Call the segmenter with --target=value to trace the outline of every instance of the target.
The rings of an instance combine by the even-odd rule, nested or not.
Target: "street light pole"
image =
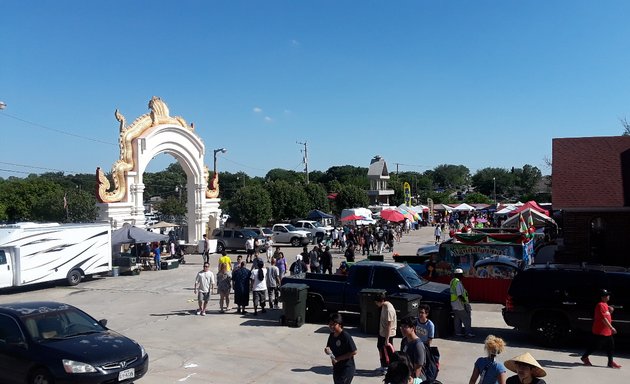
[[[218,148],[213,151],[214,162],[214,166],[213,171],[214,171],[213,176],[217,174],[217,153],[222,152],[220,153],[225,153],[228,151],[224,148]]]
[[[496,177],[493,177],[493,192],[494,198],[495,210],[497,206],[496,186]]]

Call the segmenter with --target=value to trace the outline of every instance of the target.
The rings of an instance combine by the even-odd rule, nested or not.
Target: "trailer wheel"
[[[67,281],[68,285],[73,286],[74,286],[78,285],[81,281],[81,279],[82,275],[80,271],[76,269],[74,269],[69,272],[67,276]]]

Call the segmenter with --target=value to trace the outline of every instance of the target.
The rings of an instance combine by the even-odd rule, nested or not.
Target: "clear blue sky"
[[[302,170],[300,147],[295,141],[308,141],[310,170],[325,170],[334,165],[368,166],[373,155],[382,154],[392,171],[401,162],[400,171],[423,171],[441,164],[464,164],[473,171],[486,167],[538,166],[546,174],[544,158],[551,158],[551,139],[556,137],[615,136],[624,132],[618,118],[630,116],[630,1],[341,1],[31,1],[3,0],[0,5],[0,99],[8,105],[0,114],[0,130],[2,134],[1,169],[37,173],[43,170],[5,164],[9,163],[74,172],[93,173],[97,165],[109,170],[118,156],[118,125],[113,113],[117,107],[129,121],[146,112],[149,98],[160,95],[174,114],[194,123],[206,146],[206,164],[212,168],[212,148],[226,147],[229,152],[219,158],[219,170],[261,176],[273,168]],[[175,160],[161,154],[148,169],[157,171]],[[0,177],[25,176],[21,173],[0,171]]]

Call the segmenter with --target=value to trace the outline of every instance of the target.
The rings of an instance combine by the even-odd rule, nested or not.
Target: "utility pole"
[[[303,153],[303,162],[305,166],[304,170],[306,183],[308,186],[309,182],[308,166],[308,162],[307,142],[301,142],[297,141],[296,143],[299,145],[303,145],[304,146]]]

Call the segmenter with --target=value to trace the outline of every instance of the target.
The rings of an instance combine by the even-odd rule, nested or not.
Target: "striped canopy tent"
[[[407,218],[411,221],[416,221],[419,219],[419,215],[413,210],[407,206],[403,204],[402,204],[396,208],[400,212]]]

